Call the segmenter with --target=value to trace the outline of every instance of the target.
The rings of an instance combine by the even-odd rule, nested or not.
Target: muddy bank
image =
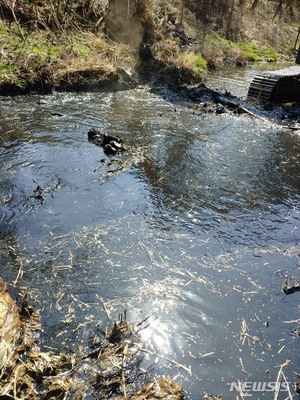
[[[8,96],[34,94],[50,94],[54,91],[62,92],[67,91],[72,92],[103,91],[115,91],[132,89],[138,85],[138,81],[134,75],[122,68],[118,68],[113,71],[107,71],[102,68],[87,68],[89,69],[76,70],[65,73],[57,81],[45,73],[41,76],[35,77],[34,81],[28,82],[25,86],[21,86],[15,83],[7,83],[0,84],[0,96]]]
[[[177,101],[182,101],[193,104],[197,110],[206,113],[223,114],[229,112],[239,115],[247,115],[251,117],[266,120],[272,120],[281,124],[290,129],[300,129],[299,125],[300,121],[300,102],[284,102],[276,101],[272,102],[268,101],[262,102],[247,99],[247,102],[227,91],[222,92],[209,88],[206,84],[202,83],[198,85],[186,85],[180,83],[175,75],[174,79],[166,84],[157,84],[152,87],[151,91],[167,99]],[[288,125],[291,123],[295,125]]]
[[[24,294],[20,309],[8,293],[8,287],[0,277],[0,399],[16,398],[29,399],[83,399],[87,397],[91,399],[160,399],[183,399],[183,392],[181,384],[168,376],[152,377],[140,367],[145,350],[139,335],[139,331],[146,328],[150,321],[146,319],[136,324],[131,324],[126,321],[126,314],[122,315],[112,326],[96,333],[91,334],[90,341],[85,348],[78,349],[76,353],[68,354],[41,351],[39,347],[39,339],[41,332],[40,318],[38,311],[27,303],[28,292]]]

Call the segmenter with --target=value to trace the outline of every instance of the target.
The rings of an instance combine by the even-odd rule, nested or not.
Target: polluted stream
[[[88,345],[89,338],[114,321],[125,311],[128,322],[147,320],[148,326],[140,332],[144,346],[143,368],[157,375],[170,375],[183,384],[186,399],[200,400],[207,394],[221,395],[223,399],[241,398],[249,393],[256,399],[284,399],[295,394],[295,383],[300,372],[299,339],[300,323],[299,292],[286,296],[282,290],[284,278],[300,280],[299,257],[300,135],[274,122],[228,112],[220,114],[206,112],[195,104],[186,104],[175,98],[171,100],[150,92],[147,87],[117,93],[56,93],[50,96],[30,96],[1,99],[0,202],[1,275],[9,285],[11,293],[18,299],[27,287],[30,301],[40,311],[42,322],[41,347],[70,353]],[[86,140],[89,128],[99,128],[102,132],[122,138],[127,151],[120,155],[106,155],[101,148]],[[253,71],[245,71],[228,78],[212,77],[208,85],[229,90],[244,99]],[[237,381],[248,382],[243,393],[238,392]],[[274,385],[280,378],[282,383],[276,393]]]

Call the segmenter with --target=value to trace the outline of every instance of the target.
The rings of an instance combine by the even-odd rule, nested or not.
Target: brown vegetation
[[[107,330],[100,339],[95,337],[91,342],[89,351],[75,353],[71,355],[59,353],[41,351],[38,345],[38,341],[41,325],[38,311],[27,303],[27,293],[23,298],[21,309],[18,308],[15,302],[8,293],[6,285],[0,276],[0,399],[7,399],[37,400],[64,399],[82,400],[88,392],[96,399],[112,399],[143,400],[160,399],[179,400],[183,398],[181,385],[168,376],[153,380],[147,373],[140,369],[143,347],[138,333],[144,323],[130,324],[123,318],[113,324],[112,328]]]

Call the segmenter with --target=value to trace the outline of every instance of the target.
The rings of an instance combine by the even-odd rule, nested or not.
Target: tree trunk
[[[276,11],[274,15],[273,20],[275,19],[278,14],[282,11],[282,0],[280,0],[278,5],[276,9]]]
[[[251,10],[254,11],[259,1],[260,0],[254,0],[251,7]]]
[[[184,14],[185,3],[185,0],[182,0],[181,10],[180,23],[182,26]]]

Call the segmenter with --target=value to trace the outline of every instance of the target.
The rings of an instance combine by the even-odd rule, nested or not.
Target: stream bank
[[[209,70],[219,69],[227,65],[243,65],[255,61],[270,61],[286,60],[294,57],[293,44],[296,16],[290,12],[290,24],[284,22],[285,12],[269,25],[259,43],[256,34],[260,21],[270,10],[263,0],[258,15],[253,14],[247,1],[240,6],[230,10],[231,28],[225,20],[227,10],[206,9],[206,13],[213,13],[212,19],[203,20],[203,15],[193,1],[153,2],[146,0],[125,3],[120,0],[99,1],[96,5],[91,2],[72,2],[62,1],[55,5],[52,1],[48,4],[7,1],[0,0],[1,17],[0,22],[0,95],[12,95],[36,93],[43,94],[50,93],[54,90],[61,91],[120,90],[133,88],[142,83],[175,85],[197,83],[201,82]],[[253,21],[252,30],[246,28],[240,15]],[[269,32],[272,27],[277,35]]]

